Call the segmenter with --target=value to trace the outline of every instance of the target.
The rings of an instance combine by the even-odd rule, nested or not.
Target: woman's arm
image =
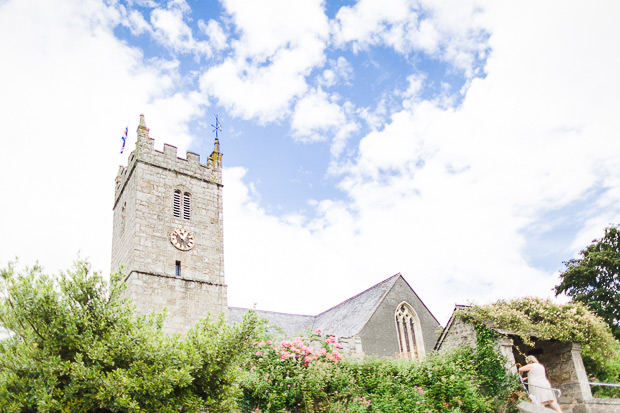
[[[534,364],[528,364],[524,366],[519,368],[519,371],[520,373],[529,371],[533,368]]]

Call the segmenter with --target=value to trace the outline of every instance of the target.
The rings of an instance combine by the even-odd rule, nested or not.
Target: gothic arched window
[[[403,301],[397,308],[395,316],[398,338],[400,352],[402,356],[411,359],[419,359],[425,356],[423,339],[418,316],[411,306],[407,303]]]

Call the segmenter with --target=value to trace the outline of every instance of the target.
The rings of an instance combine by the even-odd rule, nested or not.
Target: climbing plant
[[[476,322],[474,325],[476,332],[476,363],[478,372],[482,382],[490,394],[503,394],[514,385],[514,381],[507,374],[505,366],[505,359],[500,355],[495,346],[498,335],[495,331],[487,328],[482,324]]]
[[[489,305],[474,305],[460,311],[458,316],[467,321],[471,322],[477,326],[492,330],[502,329],[520,337],[526,345],[533,345],[532,339],[543,340],[556,340],[567,343],[572,342],[579,343],[582,347],[582,354],[588,373],[601,377],[606,377],[612,381],[618,374],[618,362],[620,358],[620,344],[614,337],[605,321],[580,303],[574,302],[563,304],[554,303],[549,300],[533,297],[525,297],[512,300],[501,300]]]

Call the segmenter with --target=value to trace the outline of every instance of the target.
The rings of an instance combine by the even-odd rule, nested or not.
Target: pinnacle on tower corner
[[[144,114],[140,114],[140,118],[138,128],[137,127],[138,140],[140,140],[140,138],[146,138],[150,139],[151,138],[148,136],[149,130],[150,129],[146,126]]]

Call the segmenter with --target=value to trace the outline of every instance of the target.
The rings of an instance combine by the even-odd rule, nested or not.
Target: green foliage
[[[584,304],[599,315],[607,322],[616,338],[620,340],[620,227],[610,227],[605,229],[605,236],[599,240],[594,240],[592,244],[580,252],[582,259],[575,259],[565,262],[566,270],[560,275],[561,283],[555,287],[556,294],[565,293],[573,300]]]
[[[247,409],[253,406],[266,408],[270,411],[280,411],[284,409],[294,409],[302,411],[319,411],[328,401],[332,393],[331,387],[325,385],[328,378],[333,374],[338,374],[339,370],[335,367],[342,358],[333,337],[322,338],[319,330],[306,337],[298,337],[290,341],[286,340],[278,342],[263,340],[254,343],[254,354],[246,368],[248,372],[243,381],[244,397],[241,402]]]
[[[540,340],[557,340],[563,342],[575,342],[581,344],[583,356],[601,366],[614,357],[620,349],[618,343],[614,338],[605,322],[580,303],[557,304],[550,301],[534,297],[527,297],[511,300],[500,300],[492,304],[483,306],[472,306],[463,310],[459,315],[465,319],[478,323],[490,329],[502,329],[518,336],[527,344],[532,345],[531,338],[535,337]]]
[[[13,263],[1,271],[0,326],[11,332],[8,338],[0,340],[0,401],[3,411],[78,411],[82,412],[195,411],[206,408],[211,412],[230,411],[238,394],[237,378],[239,374],[238,366],[248,350],[247,342],[252,340],[260,326],[256,315],[249,315],[240,326],[228,327],[222,318],[213,322],[204,320],[189,332],[185,341],[162,333],[164,314],[136,317],[131,306],[121,295],[124,287],[122,274],[112,274],[108,283],[98,273],[91,273],[86,262],[76,262],[74,269],[56,278],[45,275],[37,265],[16,275]]]
[[[257,342],[257,350],[247,367],[247,372],[242,383],[244,397],[239,401],[243,412],[428,412],[492,412],[515,391],[516,382],[507,378],[501,359],[490,347],[483,352],[464,349],[448,354],[432,354],[423,361],[383,359],[358,359],[342,360],[317,357],[305,364],[305,358],[295,357],[282,357],[283,343]],[[334,347],[312,334],[309,338],[301,338],[302,346],[315,345],[326,350],[326,354],[333,354]],[[487,363],[495,363],[492,368],[487,367]],[[312,349],[317,355],[321,352]]]
[[[611,332],[606,322],[587,308],[582,303],[574,302],[563,304],[556,304],[548,300],[532,297],[510,300],[500,300],[493,304],[482,306],[472,306],[459,312],[460,317],[477,325],[490,329],[502,329],[518,336],[528,345],[533,345],[532,338],[539,340],[556,340],[567,343],[572,342],[581,344],[584,363],[588,372],[594,377],[611,382],[618,382],[620,378],[620,345]]]
[[[477,343],[475,356],[481,383],[491,394],[504,394],[512,388],[515,382],[506,372],[505,364],[506,360],[495,350],[495,343],[498,337],[497,333],[485,327],[481,323],[476,323],[475,326]]]

